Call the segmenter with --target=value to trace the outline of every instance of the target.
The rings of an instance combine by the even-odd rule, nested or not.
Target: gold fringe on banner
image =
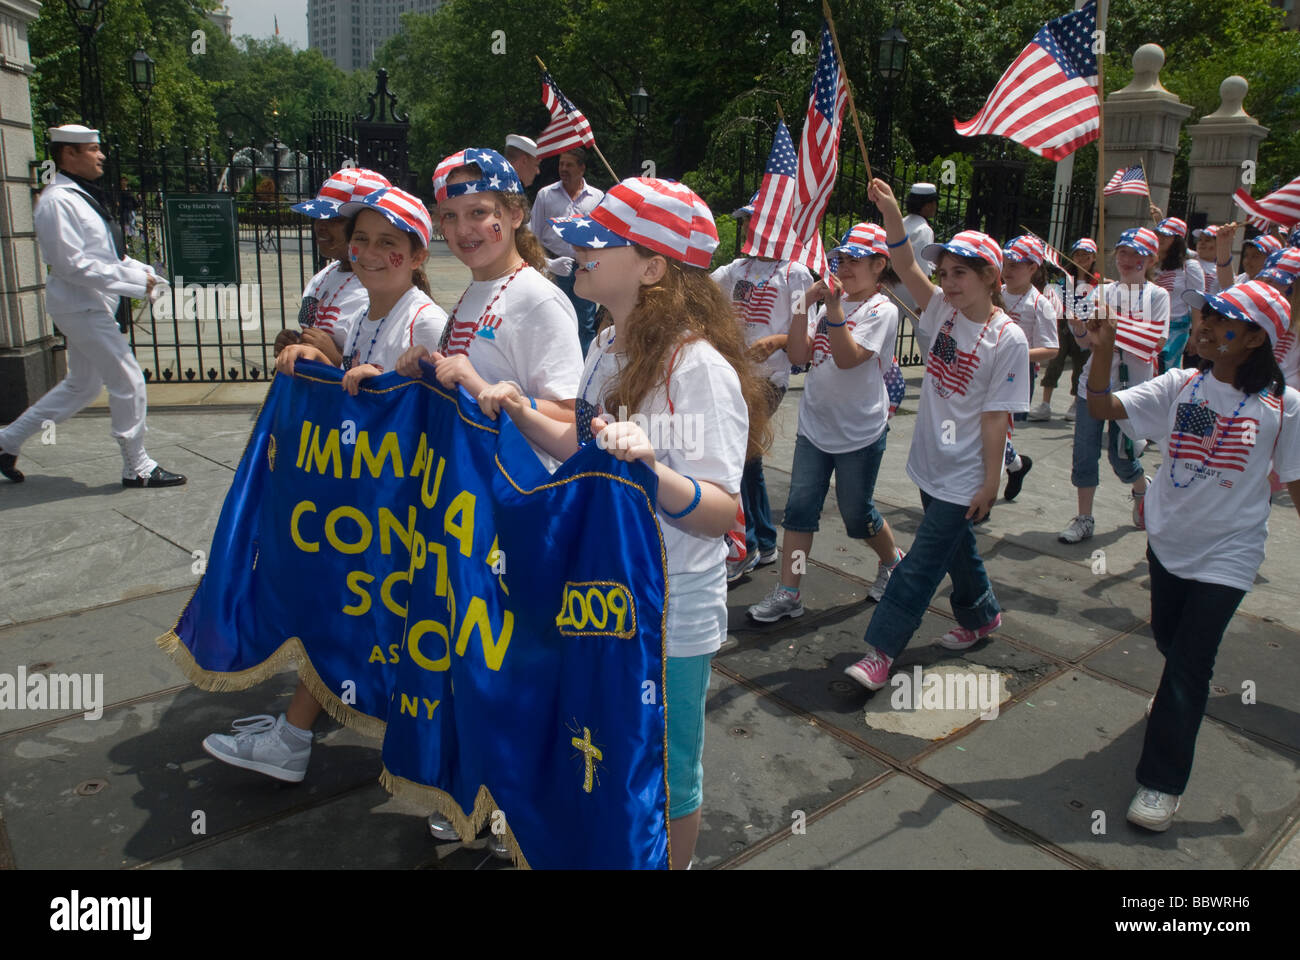
[[[379,779],[381,785],[396,797],[413,800],[429,808],[450,821],[463,842],[471,842],[475,840],[480,829],[500,807],[493,799],[486,785],[480,785],[471,813],[467,816],[451,795],[440,789],[403,778],[393,774],[384,766]],[[521,869],[531,869],[512,831],[508,814],[501,810],[505,818],[506,830],[504,843],[515,865]]]
[[[382,739],[386,729],[386,722],[363,713],[343,701],[321,680],[298,637],[291,637],[260,664],[242,671],[230,672],[209,671],[199,666],[173,629],[156,639],[157,646],[177,664],[190,682],[200,689],[215,692],[234,692],[248,689],[275,675],[291,664],[297,664],[299,678],[331,717],[362,735],[374,739]]]

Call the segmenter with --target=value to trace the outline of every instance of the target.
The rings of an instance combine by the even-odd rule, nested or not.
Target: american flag
[[[742,254],[785,260],[795,259],[800,253],[798,238],[791,229],[797,194],[797,158],[792,140],[785,124],[782,120],[777,127],[763,180],[754,204],[754,213],[750,220],[744,244],[741,250]]]
[[[501,327],[502,317],[488,313],[479,320],[467,320],[457,319],[444,333],[443,342],[440,346],[440,351],[446,356],[468,353],[469,347],[477,335],[486,339],[495,339],[496,331]]]
[[[766,280],[756,284],[748,280],[739,280],[734,284],[731,296],[734,308],[738,318],[744,323],[770,326],[772,310],[778,299],[778,285],[771,282],[772,276]]]
[[[964,396],[966,389],[979,365],[979,358],[975,352],[963,352],[957,346],[955,341],[946,330],[942,329],[938,332],[927,358],[926,369],[927,375],[937,381],[942,397],[954,393]]]
[[[1178,405],[1169,445],[1169,455],[1174,460],[1193,459],[1198,467],[1244,471],[1254,446],[1246,440],[1253,440],[1259,432],[1259,421],[1253,418],[1227,417],[1218,414],[1206,404],[1183,402]]]
[[[1106,284],[1106,303],[1117,318],[1115,346],[1150,364],[1159,351],[1159,341],[1167,335],[1162,324],[1145,318],[1148,313],[1145,286],[1136,288],[1136,292],[1123,284]]]
[[[1148,186],[1144,174],[1143,168],[1140,164],[1131,166],[1125,169],[1117,170],[1105,187],[1104,196],[1123,195],[1149,196]]]
[[[542,101],[553,119],[537,139],[538,160],[554,156],[579,146],[591,147],[595,145],[594,135],[586,118],[562,93],[548,72],[543,72]]]
[[[1253,199],[1245,188],[1238,189],[1234,195],[1234,201],[1251,216],[1251,223],[1261,228],[1267,223],[1274,223],[1289,227],[1300,223],[1300,176],[1288,184],[1258,200]]]
[[[890,367],[884,369],[883,376],[889,400],[888,417],[892,418],[905,395],[906,385],[896,355],[892,359]]]
[[[798,154],[798,191],[792,226],[795,238],[802,244],[803,250],[799,261],[821,276],[829,274],[829,266],[820,234],[819,223],[827,205],[837,171],[839,142],[848,92],[844,72],[836,56],[828,21],[823,21],[821,43]]]
[[[1099,103],[1097,95],[1097,61],[1092,49],[1097,10],[1095,0],[1091,0],[1082,9],[1048,22],[1004,73],[978,115],[964,123],[953,120],[956,131],[962,136],[995,135],[1010,138],[1045,158],[1058,161],[1099,136]]]

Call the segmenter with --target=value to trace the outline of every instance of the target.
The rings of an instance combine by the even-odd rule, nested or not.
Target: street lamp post
[[[634,143],[635,168],[632,176],[641,176],[643,167],[643,138],[645,125],[649,111],[649,96],[639,81],[637,90],[630,97],[630,109],[636,123],[636,129]]]
[[[152,150],[152,141],[151,118],[149,108],[151,93],[155,83],[155,63],[142,46],[138,46],[136,51],[128,58],[127,65],[128,79],[141,105],[140,133],[140,143],[144,150]]]
[[[906,69],[908,42],[899,28],[897,15],[893,24],[880,38],[876,70],[885,83],[885,95],[880,118],[877,122],[872,153],[878,158],[877,165],[892,174],[893,169],[892,118],[895,90]]]
[[[95,128],[101,128],[105,119],[102,85],[94,42],[94,38],[103,25],[103,12],[108,0],[65,0],[69,14],[79,34],[80,103],[83,124]]]

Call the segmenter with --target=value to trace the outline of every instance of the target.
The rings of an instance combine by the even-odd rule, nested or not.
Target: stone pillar
[[[1107,97],[1105,108],[1105,169],[1099,172],[1104,182],[1108,181],[1116,170],[1142,163],[1146,172],[1152,202],[1163,210],[1167,209],[1181,126],[1194,110],[1160,84],[1159,73],[1165,62],[1165,53],[1159,45],[1149,43],[1139,47],[1133,56],[1134,77],[1128,85]],[[1123,230],[1138,226],[1153,226],[1145,197],[1118,195],[1106,199],[1106,250],[1111,249]]]
[[[1252,166],[1257,159],[1258,147],[1269,131],[1244,112],[1242,105],[1248,89],[1248,81],[1236,75],[1226,78],[1220,85],[1220,108],[1189,127],[1192,144],[1189,162],[1190,173],[1189,190],[1194,196],[1196,208],[1208,215],[1210,224],[1219,224],[1234,220],[1243,221],[1244,213],[1232,200],[1233,193],[1243,186],[1243,164],[1249,161]],[[1239,253],[1243,231],[1238,231],[1233,257]]]
[[[35,0],[0,0],[0,423],[9,421],[56,383],[61,371],[55,368],[55,333],[44,309],[43,289],[45,272],[35,238],[33,219],[35,184],[32,165],[35,160],[29,78],[33,70],[27,41],[27,25],[38,17],[41,4]]]

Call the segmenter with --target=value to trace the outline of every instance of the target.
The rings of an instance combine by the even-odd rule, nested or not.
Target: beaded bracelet
[[[887,247],[890,249],[895,249],[900,247],[904,244],[908,242],[908,238],[906,235],[896,243],[889,243],[887,240]]]
[[[694,497],[688,507],[679,513],[673,513],[664,508],[660,507],[661,512],[667,517],[673,519],[681,519],[693,511],[700,503],[702,496],[702,490],[699,482],[692,477],[687,476],[686,479],[690,479],[695,488]]]

